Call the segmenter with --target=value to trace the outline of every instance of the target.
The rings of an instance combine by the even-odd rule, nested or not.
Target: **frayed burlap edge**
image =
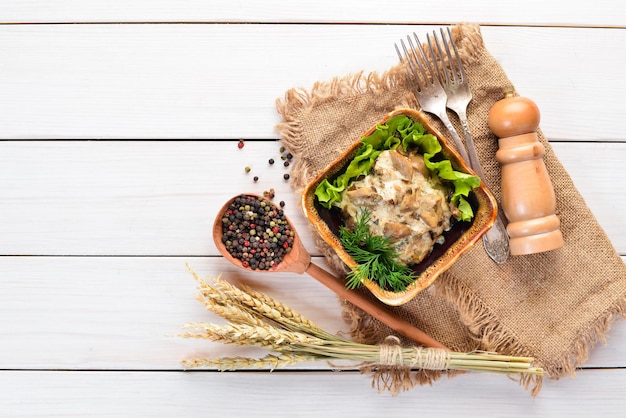
[[[339,100],[362,94],[393,89],[405,76],[403,67],[398,65],[381,74],[375,72],[367,74],[363,72],[337,77],[325,82],[316,82],[310,90],[296,88],[288,90],[283,98],[276,101],[276,108],[283,121],[275,126],[282,143],[297,158],[291,169],[292,187],[299,195],[310,180],[317,174],[305,159],[297,159],[302,152],[303,134],[302,116],[310,109],[327,101]],[[474,337],[484,345],[500,348],[521,356],[529,356],[515,336],[505,330],[479,300],[470,297],[469,292],[455,280],[450,280],[444,290],[438,290],[458,307],[463,323]],[[548,377],[556,379],[573,373],[576,367],[586,359],[592,346],[600,340],[604,340],[604,334],[609,331],[613,316],[625,313],[626,299],[597,320],[590,335],[581,336],[572,349],[572,356],[564,360],[562,364],[546,365]],[[404,373],[391,379],[374,372],[372,386],[380,390],[389,390],[395,394],[418,385],[431,384],[443,375],[451,377],[459,373],[424,370],[418,370],[412,378]],[[454,39],[462,53],[463,61],[467,63],[480,58],[485,49],[479,27],[474,25],[457,25],[452,30]],[[378,343],[379,335],[368,331],[368,322],[373,319],[351,303],[339,298],[343,311],[343,318],[350,326],[350,334],[357,342]],[[310,228],[316,246],[325,257],[329,266],[338,274],[346,274],[346,266],[314,230]],[[517,381],[526,389],[530,389],[533,396],[538,394],[542,385],[542,379],[535,376],[520,376]],[[419,108],[413,97],[409,95],[398,98],[397,107]]]
[[[310,90],[296,88],[288,90],[283,99],[276,100],[276,108],[283,121],[275,126],[285,147],[297,157],[291,169],[292,188],[299,194],[310,180],[317,174],[305,159],[297,159],[303,148],[303,132],[302,117],[310,109],[329,101],[339,100],[366,93],[373,93],[393,89],[405,76],[403,68],[398,64],[382,74],[374,72],[367,74],[363,72],[336,77],[329,81],[315,83]],[[409,389],[417,385],[431,384],[445,374],[451,377],[459,373],[424,370],[415,371],[413,378],[405,373],[389,379],[388,373],[374,372],[372,386],[379,390],[388,390],[395,394]],[[380,336],[375,332],[369,332],[368,322],[374,319],[357,307],[338,297],[343,313],[343,318],[349,326],[349,332],[355,340],[366,343],[380,343]],[[466,63],[479,58],[484,49],[479,28],[473,25],[465,25],[452,28],[453,35]],[[316,232],[313,228],[309,228],[313,235],[314,243],[324,256],[329,266],[338,274],[345,274],[347,270],[346,266]],[[420,108],[413,95],[409,94],[398,98],[397,107]],[[520,379],[520,383],[527,388],[533,383],[533,394],[538,393],[542,383],[527,376]],[[466,315],[467,318],[481,318],[483,314],[478,313],[474,315]],[[509,345],[517,345],[514,339],[509,339]],[[477,328],[468,322],[470,328]],[[463,294],[459,288],[458,295]]]
[[[335,100],[368,93],[373,93],[393,89],[404,74],[399,67],[395,67],[382,74],[361,72],[334,78],[327,82],[316,82],[310,90],[299,88],[292,89],[286,92],[284,98],[276,101],[277,112],[283,117],[283,122],[279,123],[276,128],[286,148],[295,155],[301,155],[303,142],[303,129],[301,118],[308,109],[322,104],[330,100]],[[299,193],[316,173],[311,173],[311,168],[306,160],[297,160],[290,171],[293,173],[291,186]]]
[[[460,314],[462,322],[467,326],[470,333],[482,346],[486,346],[497,352],[505,352],[515,356],[532,357],[531,353],[522,346],[514,335],[502,326],[495,316],[476,295],[460,283],[457,279],[450,275],[445,286],[437,287],[439,293],[456,306]],[[588,333],[580,336],[572,344],[568,351],[570,356],[563,358],[561,362],[549,364],[543,363],[536,365],[543,368],[547,378],[557,380],[567,376],[574,377],[577,368],[586,361],[592,348],[600,342],[606,344],[606,335],[610,330],[613,323],[620,317],[626,316],[626,298],[623,298],[607,309],[590,324]],[[524,376],[519,382],[527,389],[532,386],[531,393],[535,397],[541,389],[541,380],[537,380],[532,376]]]
[[[445,298],[451,301],[458,308],[463,322],[468,328],[472,336],[484,346],[490,347],[496,351],[506,352],[516,356],[532,356],[517,340],[515,336],[508,331],[497,321],[495,316],[482,302],[475,294],[465,287],[451,275],[445,286],[438,289]],[[626,298],[623,298],[607,309],[589,325],[590,332],[581,336],[573,342],[569,350],[570,356],[557,363],[540,365],[548,377],[555,380],[567,376],[574,376],[577,367],[587,360],[590,350],[599,342],[606,343],[606,335],[610,330],[613,323],[621,316],[626,315]]]
[[[316,174],[305,159],[297,159],[302,152],[303,128],[301,121],[302,114],[310,108],[323,103],[328,100],[335,100],[365,93],[373,93],[394,88],[400,77],[405,77],[401,67],[395,67],[383,74],[371,73],[366,75],[362,72],[341,77],[337,77],[327,83],[319,82],[315,83],[310,91],[302,89],[294,89],[287,91],[283,100],[277,100],[276,107],[283,120],[276,128],[279,133],[283,144],[296,158],[291,170],[291,186],[299,195],[307,184]],[[363,369],[360,373],[372,375],[372,387],[380,392],[389,390],[394,396],[401,392],[406,391],[418,385],[431,385],[443,375],[453,376],[458,372],[446,372],[430,370],[418,370],[411,373],[403,368],[396,370],[387,369]],[[357,307],[339,297],[344,320],[349,326],[349,333],[354,340],[363,343],[375,344],[380,343],[380,336],[373,332],[367,332],[373,329],[367,325],[373,319]],[[323,240],[313,228],[309,226],[315,244],[325,258],[328,265],[336,274],[343,275],[347,274],[347,268],[337,255]],[[400,99],[397,107],[410,107],[417,108],[417,102],[408,95]]]
[[[282,99],[276,99],[276,108],[278,113],[284,120],[275,126],[282,141],[287,149],[295,155],[301,155],[303,140],[303,133],[302,116],[307,110],[326,102],[343,99],[367,93],[373,93],[392,90],[405,80],[405,70],[403,66],[397,65],[382,73],[373,72],[369,73],[362,72],[335,77],[329,81],[317,82],[308,90],[303,88],[294,88],[287,91]],[[458,25],[451,30],[463,60],[467,64],[479,59],[485,48],[479,27],[475,25]],[[316,173],[311,173],[311,168],[305,160],[297,160],[291,169],[292,177],[292,186],[297,192],[301,191]],[[410,93],[398,98],[397,108],[419,108],[414,96]]]

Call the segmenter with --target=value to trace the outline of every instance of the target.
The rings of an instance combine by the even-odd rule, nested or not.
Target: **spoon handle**
[[[347,289],[341,280],[313,263],[310,263],[306,271],[311,276],[334,292],[339,296],[345,299],[396,331],[411,340],[419,344],[428,347],[441,348],[448,349],[445,346],[408,322],[401,319],[392,313],[385,307],[360,293]]]

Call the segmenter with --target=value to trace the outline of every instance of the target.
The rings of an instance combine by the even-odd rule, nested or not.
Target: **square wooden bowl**
[[[381,288],[374,281],[366,280],[363,284],[377,298],[385,304],[396,306],[406,303],[434,282],[440,274],[449,268],[459,257],[470,249],[494,223],[497,213],[497,202],[490,192],[481,181],[481,185],[473,190],[468,199],[474,211],[474,219],[470,222],[455,221],[451,229],[444,233],[445,240],[443,244],[436,244],[430,254],[418,264],[411,266],[419,277],[402,292],[394,292]],[[315,177],[303,190],[302,204],[305,215],[325,242],[330,246],[347,266],[352,268],[357,265],[341,244],[339,237],[339,229],[343,222],[339,208],[327,209],[320,205],[315,195],[316,188],[325,179],[331,181],[343,172],[361,146],[360,138],[355,138],[355,142]],[[450,145],[443,135],[430,123],[423,113],[410,109],[401,109],[388,114],[379,124],[383,124],[390,118],[399,114],[403,114],[423,125],[426,131],[437,137],[442,146],[444,156],[450,160],[455,170],[476,175],[469,166]],[[373,125],[362,137],[370,135],[377,127]]]

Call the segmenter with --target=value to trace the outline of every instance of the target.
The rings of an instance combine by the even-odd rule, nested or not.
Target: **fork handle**
[[[462,158],[464,160],[471,164],[470,160],[468,156],[467,151],[456,130],[452,124],[445,110],[437,115],[451,135],[456,146],[457,150]]]
[[[482,236],[483,244],[485,250],[492,260],[497,264],[502,264],[506,262],[510,253],[510,246],[509,237],[500,213],[499,210],[494,225]]]
[[[492,260],[498,264],[502,264],[506,262],[510,253],[510,246],[509,237],[500,211],[499,210],[494,225],[483,236],[483,244],[486,251]],[[465,143],[468,153],[468,161],[471,167],[481,179],[485,183],[485,177],[476,150],[472,135],[469,129],[466,112],[462,110],[456,111],[461,123],[465,139]]]
[[[462,111],[457,112],[463,130],[465,141],[465,145],[467,150],[468,156],[468,160],[470,166],[483,181],[485,177],[477,153],[471,132],[470,133],[466,112]]]

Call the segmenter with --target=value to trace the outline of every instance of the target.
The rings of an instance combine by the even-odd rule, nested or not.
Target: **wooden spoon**
[[[399,318],[390,312],[388,308],[358,292],[346,288],[343,281],[311,262],[311,257],[301,242],[293,225],[287,218],[289,225],[294,234],[292,250],[280,262],[269,270],[255,270],[244,266],[240,260],[232,256],[222,241],[222,219],[229,206],[239,195],[227,201],[220,210],[213,227],[213,236],[217,249],[228,261],[242,269],[254,272],[292,272],[300,274],[307,273],[341,297],[353,304],[396,331],[411,340],[425,347],[448,348],[408,322]],[[254,194],[245,195],[256,198],[262,197]],[[264,198],[268,204],[275,205],[268,199]]]

